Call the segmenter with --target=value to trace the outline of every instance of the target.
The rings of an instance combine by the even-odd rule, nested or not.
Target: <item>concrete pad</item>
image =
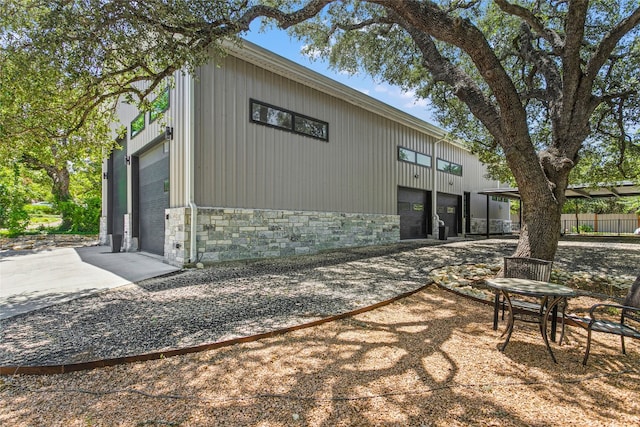
[[[99,291],[125,285],[180,270],[155,258],[139,253],[112,253],[107,245],[76,248],[59,248],[35,252],[7,252],[0,254],[0,320],[23,313],[67,301]]]

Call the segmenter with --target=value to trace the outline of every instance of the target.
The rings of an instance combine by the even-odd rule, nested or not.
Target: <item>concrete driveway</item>
[[[75,248],[56,248],[37,252],[29,251],[15,252],[7,251],[0,253],[0,319],[3,319],[91,294],[101,290],[121,286],[180,270],[153,257],[139,253],[112,253],[109,246],[92,246]]]

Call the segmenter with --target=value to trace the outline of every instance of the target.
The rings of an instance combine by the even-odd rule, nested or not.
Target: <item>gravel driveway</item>
[[[252,262],[223,264],[200,270],[186,270],[169,276],[152,279],[0,321],[0,366],[28,366],[68,364],[166,351],[263,333],[305,323],[365,307],[417,289],[425,285],[428,271],[439,266],[464,263],[498,263],[502,257],[513,253],[517,241],[510,239],[447,242],[425,241],[380,247],[351,249],[310,256]],[[633,280],[638,274],[640,263],[640,245],[598,242],[567,242],[560,243],[555,263],[556,268],[621,276]]]

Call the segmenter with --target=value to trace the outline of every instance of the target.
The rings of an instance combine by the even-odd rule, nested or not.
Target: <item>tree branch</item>
[[[564,45],[564,41],[558,33],[545,27],[541,20],[536,17],[534,13],[527,9],[519,5],[512,4],[505,0],[493,0],[503,12],[516,16],[520,18],[529,25],[530,28],[550,43],[556,53],[560,53]]]
[[[599,71],[604,65],[609,58],[621,39],[623,37],[632,29],[640,23],[640,5],[633,13],[619,23],[617,26],[607,33],[598,46],[595,52],[589,61],[586,68],[586,77],[593,82]]]

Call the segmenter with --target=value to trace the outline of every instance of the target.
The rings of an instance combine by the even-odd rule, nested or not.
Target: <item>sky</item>
[[[384,82],[376,82],[373,78],[362,73],[358,75],[351,75],[329,69],[328,62],[321,60],[312,60],[300,53],[304,43],[289,36],[286,31],[272,29],[265,32],[258,31],[259,25],[253,25],[251,31],[243,36],[249,41],[339,82],[414,116],[433,124],[438,125],[430,112],[427,101],[423,99],[416,100],[413,93],[405,92],[399,87],[390,85]]]

